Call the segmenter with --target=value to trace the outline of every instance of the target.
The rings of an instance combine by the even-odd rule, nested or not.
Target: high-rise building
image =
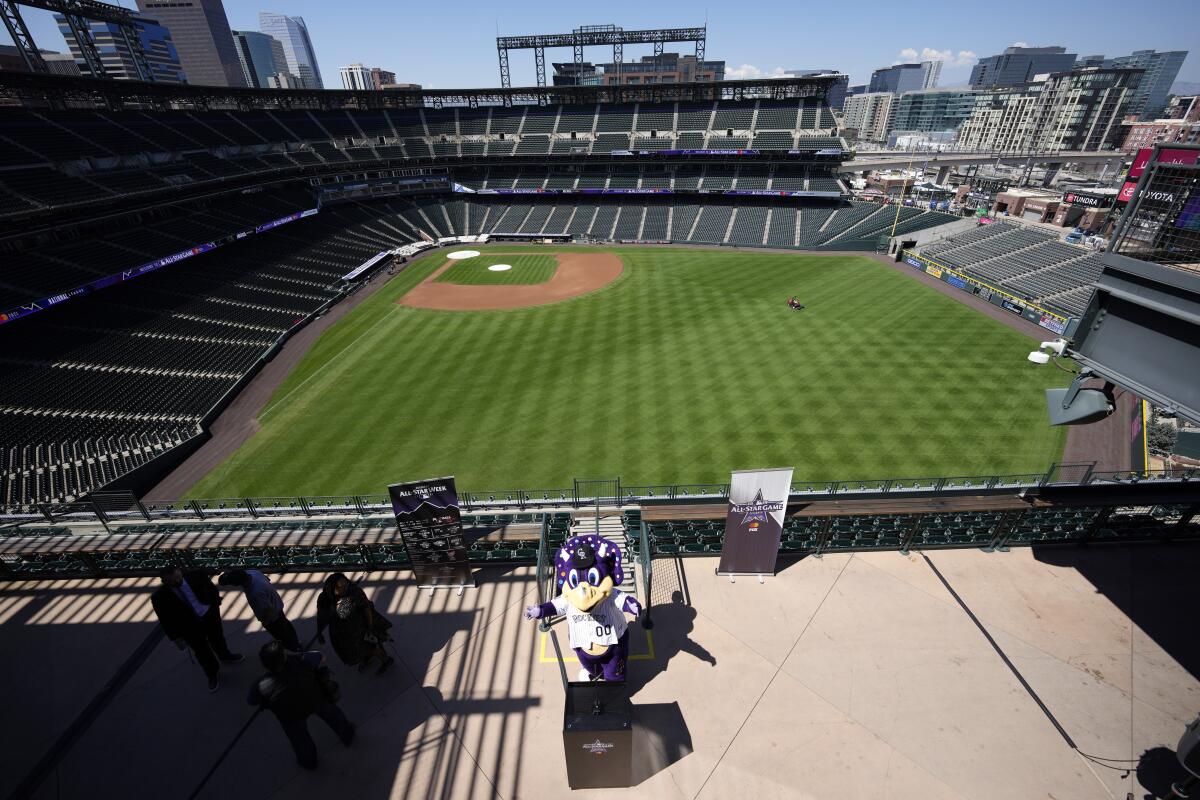
[[[1031,82],[1037,75],[1062,72],[1072,69],[1076,61],[1076,54],[1068,54],[1062,46],[1038,47],[1026,47],[1014,46],[1005,49],[1002,54],[987,57],[979,60],[972,70],[969,82],[972,88],[995,88],[1019,86]]]
[[[1138,69],[1144,71],[1138,86],[1134,91],[1130,114],[1136,114],[1141,120],[1152,120],[1158,118],[1164,110],[1171,87],[1187,56],[1187,51],[1156,52],[1155,50],[1138,50],[1129,55],[1112,58],[1110,65],[1117,68]]]
[[[868,92],[889,92],[895,94],[923,89],[934,88],[940,75],[942,61],[927,61],[918,63],[897,64],[890,67],[877,69],[872,74],[868,88]]]
[[[259,12],[260,30],[281,42],[287,62],[289,72],[299,77],[305,88],[322,89],[324,85],[311,40],[305,23],[302,17],[284,15],[271,12]]]
[[[294,74],[289,72],[281,72],[269,77],[267,87],[273,89],[301,89],[306,88],[302,79]]]
[[[156,19],[168,30],[189,83],[198,85],[243,87],[247,85],[235,48],[222,0],[138,0],[139,10]]]
[[[1024,85],[978,94],[973,112],[959,127],[958,144],[965,147],[1011,152],[1091,151],[1118,149],[1125,134],[1121,123],[1128,110],[1141,73],[1137,70],[1113,68],[1091,68],[1051,74]]]
[[[132,22],[137,32],[142,50],[155,82],[172,83],[184,83],[188,81],[170,31],[155,20],[134,15]],[[106,76],[116,79],[141,81],[146,79],[140,73],[128,48],[122,27],[114,23],[84,19],[100,57]],[[63,15],[55,14],[55,19],[76,63],[86,63],[68,23]]]
[[[350,90],[368,90],[372,89],[370,71],[360,63],[356,63],[343,67],[339,70],[343,88]]]
[[[343,87],[348,90],[362,90],[373,91],[382,90],[384,86],[396,85],[395,73],[383,69],[379,67],[367,68],[360,63],[356,63],[339,69]]]
[[[843,115],[844,128],[856,130],[858,140],[882,142],[886,140],[890,125],[896,95],[890,92],[869,92],[847,98]]]
[[[378,67],[374,67],[370,69],[372,85],[374,90],[382,90],[384,86],[396,85],[396,77],[395,73]]]
[[[667,83],[688,83],[696,81],[722,81],[725,76],[725,61],[697,61],[695,56],[676,53],[664,53],[659,56],[643,56],[639,61],[598,64],[585,63],[579,68],[573,62],[553,64],[554,73],[552,79],[553,85],[641,85]]]
[[[72,54],[40,49],[40,53],[49,73],[54,74],[80,76],[81,72]],[[23,71],[29,71],[17,47],[10,45],[0,45],[0,70]]]
[[[269,35],[254,31],[232,31],[233,37],[238,57],[248,85],[257,88],[267,88],[269,77],[278,73],[287,71],[287,63],[281,43]]]
[[[848,75],[832,69],[812,69],[810,70],[789,70],[784,72],[784,76],[791,77],[834,76],[838,79],[830,88],[827,98],[830,107],[839,110],[843,109],[848,92]]]
[[[69,53],[55,53],[43,51],[43,60],[47,67],[47,71],[51,74],[74,76],[80,76],[82,73],[77,64],[73,55]]]
[[[976,98],[982,93],[976,90],[945,88],[906,92],[895,99],[889,134],[896,133],[955,131],[971,114],[975,108]]]

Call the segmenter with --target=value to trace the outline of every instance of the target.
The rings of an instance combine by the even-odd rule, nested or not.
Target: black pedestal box
[[[628,787],[632,785],[632,751],[633,741],[632,708],[624,683],[594,682],[571,682],[567,686],[563,733],[568,780],[571,789]]]

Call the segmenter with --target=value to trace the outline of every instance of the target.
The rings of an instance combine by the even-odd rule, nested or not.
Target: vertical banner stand
[[[734,471],[731,476],[723,547],[716,575],[729,575],[730,583],[734,583],[737,575],[756,576],[760,584],[764,583],[764,575],[774,575],[793,472],[792,468],[769,469]]]
[[[475,586],[468,558],[454,476],[389,485],[388,489],[399,531],[405,546],[419,588],[429,589],[431,597],[437,588],[456,589],[459,597],[465,588]]]

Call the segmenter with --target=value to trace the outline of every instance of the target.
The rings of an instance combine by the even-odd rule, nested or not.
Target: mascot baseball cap
[[[596,561],[595,550],[591,545],[585,542],[578,542],[570,552],[570,556],[568,562],[570,567],[578,570],[585,570],[593,565]]]

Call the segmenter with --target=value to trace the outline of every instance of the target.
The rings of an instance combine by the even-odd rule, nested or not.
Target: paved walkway
[[[1091,800],[1145,795],[1125,760],[1164,757],[1200,704],[1200,650],[1184,620],[1200,548],[1179,545],[974,552],[834,554],[790,563],[766,582],[717,578],[714,558],[656,561],[652,638],[635,625],[629,680],[640,723],[636,789],[578,796],[669,798],[1043,798]],[[315,774],[298,769],[273,718],[259,716],[216,769],[219,758],[252,714],[244,693],[258,671],[252,660],[227,670],[222,691],[208,695],[199,669],[166,642],[155,641],[146,580],[7,584],[0,588],[1,673],[6,724],[0,728],[0,798],[32,773],[43,775],[33,798],[189,796],[209,771],[213,776],[199,797],[324,798],[566,797],[560,734],[562,691],[552,643],[520,611],[536,595],[529,567],[479,569],[478,588],[458,596],[419,590],[407,574],[375,574],[363,584],[395,622],[399,664],[386,676],[362,675],[334,663],[348,715],[360,725],[360,740],[348,750],[314,719],[322,766]],[[303,638],[311,637],[320,576],[290,575],[276,579]],[[236,593],[223,606],[232,647],[251,656],[266,636]]]

